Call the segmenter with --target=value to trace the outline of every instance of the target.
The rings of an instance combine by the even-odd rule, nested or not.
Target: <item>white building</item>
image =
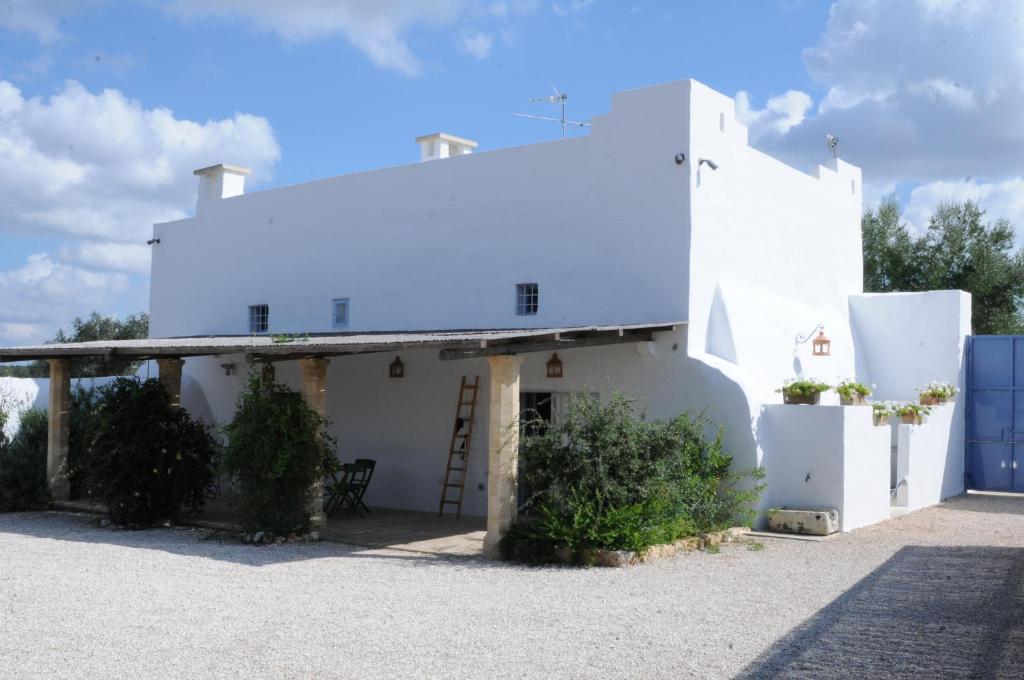
[[[154,226],[151,307],[152,338],[191,338],[148,356],[186,355],[181,403],[199,416],[227,422],[246,377],[246,354],[300,359],[317,342],[359,343],[358,355],[335,343],[326,373],[326,413],[344,459],[375,458],[377,465],[368,504],[426,511],[438,508],[460,378],[480,375],[482,387],[463,512],[507,522],[509,488],[496,489],[494,418],[507,418],[517,391],[559,395],[579,391],[640,393],[654,418],[702,410],[725,428],[725,442],[740,469],[762,464],[768,472],[764,506],[837,506],[845,530],[889,517],[891,485],[903,481],[893,502],[911,507],[930,503],[963,490],[963,416],[959,405],[942,407],[925,426],[874,427],[869,407],[783,406],[776,388],[799,373],[832,382],[844,376],[875,384],[879,399],[915,399],[915,389],[934,379],[962,383],[963,345],[969,331],[970,297],[958,291],[886,295],[862,294],[861,170],[837,159],[804,173],[751,148],[732,99],[691,80],[617,93],[585,137],[471,154],[476,143],[443,133],[419,138],[421,162],[245,194],[245,169],[225,165],[202,169],[195,217]],[[832,341],[830,357],[812,357],[810,344],[794,340],[822,323]],[[424,331],[490,331],[496,329],[536,333],[464,334],[455,346]],[[300,387],[300,363],[280,360],[277,378]],[[228,336],[308,334],[312,339],[281,343]],[[195,356],[199,335],[225,348],[219,355]],[[554,350],[563,363],[564,377],[548,378],[545,367]],[[405,365],[403,379],[387,377],[397,355]],[[484,356],[498,351],[518,353],[519,361]],[[896,471],[927,469],[893,480]]]

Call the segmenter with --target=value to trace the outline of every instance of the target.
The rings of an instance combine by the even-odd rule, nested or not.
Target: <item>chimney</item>
[[[201,214],[205,207],[209,202],[244,194],[245,177],[251,172],[247,168],[225,164],[218,164],[212,166],[195,170],[194,175],[200,177],[196,210],[197,215]]]
[[[477,142],[440,132],[418,137],[414,140],[420,145],[421,155],[420,162],[470,154],[478,146]]]

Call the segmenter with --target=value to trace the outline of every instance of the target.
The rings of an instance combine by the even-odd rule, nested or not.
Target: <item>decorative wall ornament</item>
[[[796,353],[797,347],[808,340],[815,332],[819,332],[812,342],[812,356],[830,356],[830,352],[831,340],[824,334],[824,325],[819,323],[816,327],[806,334],[802,333],[798,333],[795,338],[794,349],[794,356]]]
[[[389,365],[389,378],[404,378],[404,364],[397,355],[394,360]]]

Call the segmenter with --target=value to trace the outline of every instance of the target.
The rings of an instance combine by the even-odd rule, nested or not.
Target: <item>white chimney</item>
[[[421,155],[421,161],[440,159],[469,154],[478,146],[477,142],[440,132],[418,137],[414,140],[420,145]]]
[[[213,166],[195,170],[193,174],[200,178],[196,211],[197,215],[201,213],[207,203],[224,198],[232,197],[244,194],[245,177],[250,174],[250,169],[226,164],[218,164]]]

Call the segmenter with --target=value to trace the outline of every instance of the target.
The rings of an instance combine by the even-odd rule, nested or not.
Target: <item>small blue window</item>
[[[264,304],[249,306],[249,332],[256,334],[268,333],[269,325],[269,306]]]
[[[537,315],[539,307],[539,287],[537,283],[521,283],[516,285],[516,314],[521,316],[528,315]]]
[[[342,328],[347,328],[349,324],[349,318],[350,298],[339,298],[333,300],[333,328],[337,329]]]

